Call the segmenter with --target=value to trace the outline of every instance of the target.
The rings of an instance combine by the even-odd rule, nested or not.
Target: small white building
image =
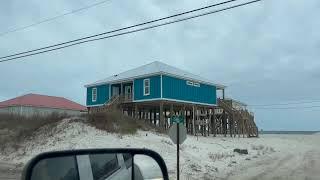
[[[55,113],[71,115],[71,116],[78,115],[87,111],[86,107],[82,105],[62,97],[49,96],[45,95],[33,94],[27,94],[22,96],[21,96],[1,102],[0,103],[0,113],[4,113],[15,114],[25,116],[39,115],[42,116],[48,115],[55,112]]]

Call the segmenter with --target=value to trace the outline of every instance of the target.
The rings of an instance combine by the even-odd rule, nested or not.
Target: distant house
[[[57,113],[64,113],[68,115],[78,115],[82,112],[86,112],[86,107],[65,98],[61,97],[49,96],[45,95],[33,94],[28,94],[21,96],[1,102],[0,103],[0,113],[8,113],[22,115],[24,116],[41,115],[41,116],[48,115],[54,112]]]

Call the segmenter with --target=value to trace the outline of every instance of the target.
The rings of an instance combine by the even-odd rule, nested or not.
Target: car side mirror
[[[43,153],[30,160],[23,170],[22,180],[146,180],[144,179],[153,180],[169,180],[166,164],[160,155],[153,151],[145,149],[84,149],[82,150],[77,150],[59,151]]]

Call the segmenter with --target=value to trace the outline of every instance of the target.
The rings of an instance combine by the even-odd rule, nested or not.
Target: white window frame
[[[191,81],[186,81],[186,84],[190,86],[193,86],[195,84]]]
[[[200,83],[196,82],[194,82],[194,86],[196,87],[200,87]]]
[[[92,93],[91,91],[92,95],[92,102],[96,102],[97,100],[97,94],[98,96],[97,88],[92,88]],[[94,95],[94,91],[95,93],[95,98]]]
[[[144,79],[143,82],[143,92],[144,96],[150,95],[150,79]],[[145,90],[146,90],[147,87],[148,88],[148,92],[147,94]],[[148,82],[148,86],[146,86],[146,82]]]

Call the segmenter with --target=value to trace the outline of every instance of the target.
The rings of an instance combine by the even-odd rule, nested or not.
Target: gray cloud
[[[230,85],[227,91],[227,95],[251,104],[262,104],[291,101],[303,99],[317,99],[320,88],[319,81],[320,63],[319,59],[320,47],[320,21],[318,21],[320,4],[317,0],[307,1],[283,1],[269,0],[241,8],[185,22],[125,36],[90,43],[58,51],[0,64],[0,101],[30,92],[62,96],[85,104],[85,89],[83,85],[132,68],[157,60],[179,67],[226,85]],[[187,10],[216,2],[217,1],[159,1],[155,0],[129,1],[111,1],[103,5],[22,31],[13,33],[0,37],[0,56],[16,52],[39,47],[133,24]],[[0,8],[0,31],[5,31],[11,27],[21,26],[92,3],[86,0],[78,1],[65,1],[61,0],[44,2],[39,0],[32,0],[25,2],[15,0],[3,2]],[[319,129],[320,125],[317,121],[318,109],[310,110],[261,110],[255,109],[258,126],[264,129]]]

